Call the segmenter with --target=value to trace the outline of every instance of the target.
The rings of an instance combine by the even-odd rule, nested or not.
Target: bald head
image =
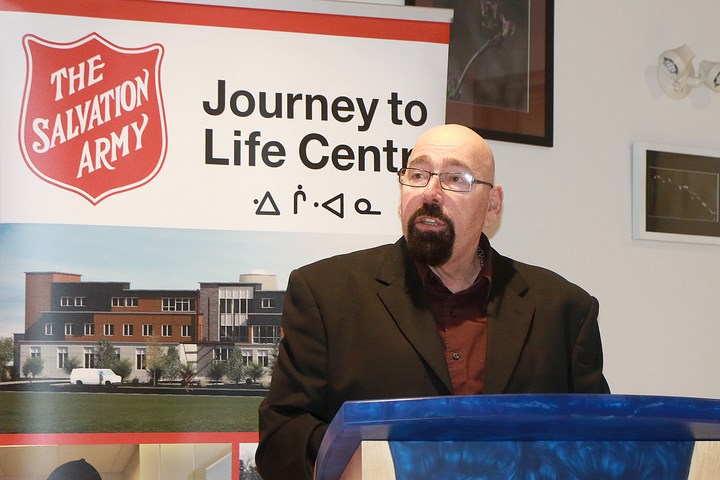
[[[465,126],[453,124],[435,126],[428,130],[420,136],[415,145],[409,163],[421,157],[426,156],[431,152],[435,155],[444,155],[449,161],[460,154],[483,179],[490,182],[494,182],[495,169],[494,156],[487,142],[473,130]]]

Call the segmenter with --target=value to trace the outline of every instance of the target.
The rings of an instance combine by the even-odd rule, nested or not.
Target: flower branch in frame
[[[486,39],[473,54],[466,63],[461,73],[457,79],[451,74],[448,84],[448,100],[459,100],[462,96],[462,84],[472,64],[489,48],[502,45],[508,41],[513,35],[516,27],[514,22],[508,19],[501,13],[498,18],[499,0],[481,0],[481,15],[480,28],[486,35]]]

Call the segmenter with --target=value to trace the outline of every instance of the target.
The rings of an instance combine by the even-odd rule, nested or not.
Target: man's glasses
[[[437,176],[440,182],[441,188],[448,191],[461,192],[467,192],[471,190],[474,184],[480,184],[487,185],[493,188],[494,184],[477,179],[468,173],[450,172],[437,173],[415,168],[402,168],[398,173],[399,183],[406,186],[415,187],[424,187],[428,185],[432,176]]]

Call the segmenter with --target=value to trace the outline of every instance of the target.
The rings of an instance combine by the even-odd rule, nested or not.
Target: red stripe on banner
[[[70,445],[152,444],[205,444],[209,443],[220,444],[231,444],[231,465],[237,467],[240,463],[239,445],[245,443],[257,443],[260,435],[256,432],[173,432],[152,433],[144,432],[142,433],[94,433],[0,434],[0,446]],[[230,480],[240,480],[240,471],[236,468],[232,468],[232,476]]]
[[[132,0],[0,0],[0,10],[34,13],[51,14],[164,23],[249,29],[354,37],[414,41],[448,44],[449,40],[450,23],[438,22],[328,14],[322,13],[298,12],[235,7]]]
[[[72,444],[76,445],[91,444],[176,444],[207,443],[230,443],[234,444],[247,443],[257,443],[260,435],[256,432],[143,432],[135,433],[119,432],[117,433],[34,433],[0,434],[0,445],[65,445]]]

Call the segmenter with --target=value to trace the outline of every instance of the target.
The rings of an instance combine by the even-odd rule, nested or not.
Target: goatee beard
[[[441,208],[436,204],[426,204],[422,205],[408,221],[407,230],[408,232],[407,241],[410,254],[419,262],[432,266],[440,266],[451,258],[455,238],[454,225],[451,219],[443,214]],[[420,231],[416,226],[416,219],[421,216],[427,216],[437,218],[446,224],[447,228],[442,231]]]

